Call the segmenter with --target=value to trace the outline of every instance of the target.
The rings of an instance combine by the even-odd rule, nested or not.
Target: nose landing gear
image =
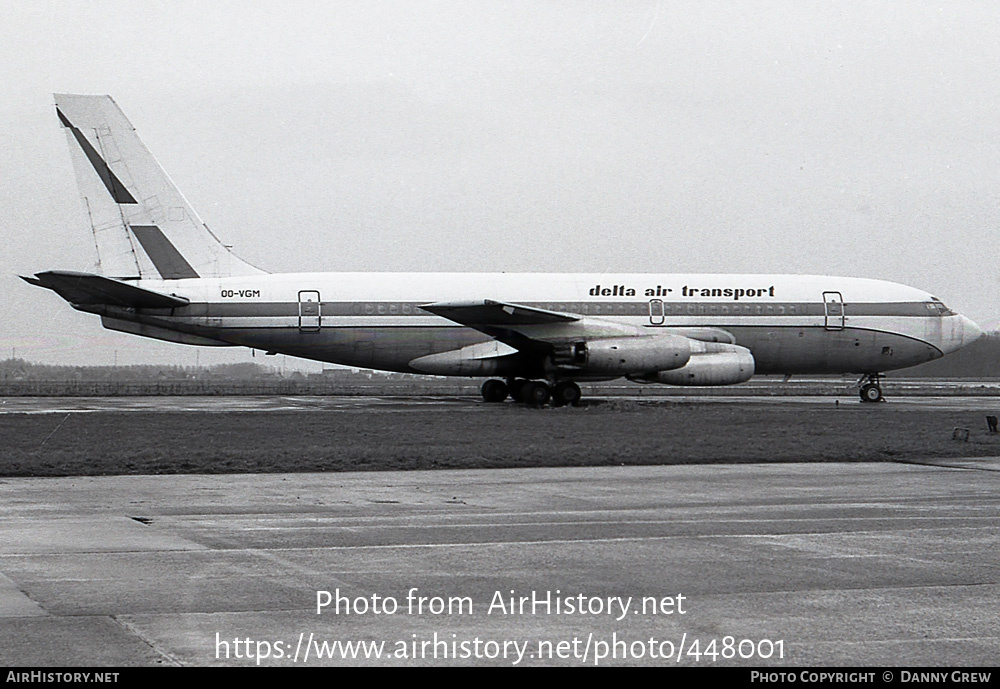
[[[877,373],[867,374],[865,378],[869,381],[860,388],[860,398],[863,403],[875,403],[885,401],[880,384],[880,374]]]

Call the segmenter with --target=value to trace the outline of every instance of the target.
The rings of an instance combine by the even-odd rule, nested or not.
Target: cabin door
[[[840,292],[832,291],[827,291],[823,293],[825,318],[825,329],[834,331],[843,329],[845,324],[845,317],[843,300]]]
[[[307,291],[299,291],[298,296],[299,330],[304,333],[315,332],[319,332],[321,327],[321,310],[320,293],[317,291],[309,290]]]
[[[650,323],[653,325],[661,325],[665,322],[664,307],[662,300],[658,299],[654,299],[649,301],[649,311]]]

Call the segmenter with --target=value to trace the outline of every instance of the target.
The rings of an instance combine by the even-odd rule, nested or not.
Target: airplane
[[[201,346],[239,346],[341,365],[417,374],[487,378],[480,389],[485,402],[513,400],[531,405],[576,405],[581,399],[580,383],[619,379],[679,386],[716,386],[743,383],[755,375],[858,374],[862,402],[882,402],[881,374],[943,357],[980,337],[981,328],[925,291],[883,280],[812,275],[673,274],[392,273],[268,273],[240,259],[204,224],[143,144],[129,121],[110,96],[55,94],[56,115],[67,136],[75,173],[98,250],[98,273],[50,269],[22,279],[55,292],[77,310],[98,315],[106,329],[177,343]]]

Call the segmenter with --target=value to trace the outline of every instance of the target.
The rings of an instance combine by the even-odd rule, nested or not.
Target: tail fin
[[[84,199],[97,246],[102,274],[123,279],[148,278],[178,279],[204,277],[223,277],[259,274],[264,272],[244,262],[223,245],[200,219],[138,137],[133,127],[110,96],[55,94],[58,119],[66,130],[79,189]]]

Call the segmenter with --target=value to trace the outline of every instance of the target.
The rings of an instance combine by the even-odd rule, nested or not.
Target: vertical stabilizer
[[[133,127],[110,96],[55,94],[58,119],[66,131],[79,189],[83,198],[96,241],[102,273],[111,277],[180,279],[203,277],[223,277],[258,274],[265,272],[242,261],[217,239],[197,215],[138,137]]]

